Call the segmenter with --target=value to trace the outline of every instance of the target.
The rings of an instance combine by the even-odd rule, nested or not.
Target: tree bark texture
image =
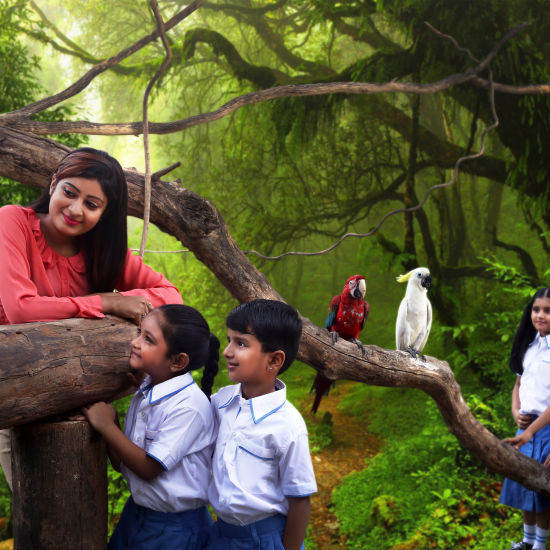
[[[106,451],[104,442],[86,421],[39,423],[19,427],[13,430],[12,440],[13,488],[13,503],[12,507],[14,538],[14,550],[105,550],[107,545],[107,480]]]
[[[528,487],[550,496],[550,471],[501,442],[475,419],[462,397],[460,389],[448,364],[431,357],[426,362],[411,359],[405,352],[383,350],[375,346],[366,346],[366,356],[361,356],[353,344],[341,340],[334,347],[327,332],[304,318],[303,336],[298,358],[331,379],[346,379],[381,386],[418,388],[427,393],[435,400],[450,430],[465,447],[486,464],[491,471],[504,474]],[[151,221],[164,231],[176,237],[196,255],[216,276],[238,301],[242,302],[257,298],[281,299],[263,274],[252,265],[233,240],[221,215],[209,201],[192,192],[167,182],[157,181],[152,184]],[[51,141],[16,130],[0,127],[0,174],[28,184],[44,186],[50,182],[50,175],[66,149]],[[126,170],[129,187],[129,208],[132,215],[140,216],[143,208],[144,176],[133,170]],[[0,342],[0,354],[11,353],[7,341]],[[110,334],[104,344],[116,345],[116,336]],[[95,326],[96,321],[80,320],[81,326]],[[72,403],[86,401],[81,397],[73,397]],[[0,398],[0,418],[5,407]],[[85,391],[75,385],[74,394]],[[62,357],[66,356],[66,348],[59,348]],[[76,358],[80,350],[75,349],[71,355]],[[27,413],[19,413],[23,423]],[[20,382],[17,392],[27,385]]]
[[[0,427],[5,428],[68,412],[99,400],[109,400],[129,390],[130,382],[128,375],[129,343],[135,332],[135,326],[114,317],[93,320],[71,319],[60,322],[37,323],[0,326]]]

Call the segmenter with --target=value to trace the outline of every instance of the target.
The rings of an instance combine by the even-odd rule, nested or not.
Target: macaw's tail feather
[[[318,373],[315,378],[310,391],[310,395],[314,390],[315,392],[314,402],[312,406],[311,411],[314,415],[317,412],[319,405],[322,399],[323,395],[329,395],[330,387],[336,382],[323,376],[322,374]]]

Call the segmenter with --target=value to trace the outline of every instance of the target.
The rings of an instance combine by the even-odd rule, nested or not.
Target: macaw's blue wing
[[[330,331],[331,330],[335,320],[339,305],[340,305],[341,298],[340,294],[333,297],[330,303],[328,311],[328,315],[325,321],[325,328]]]

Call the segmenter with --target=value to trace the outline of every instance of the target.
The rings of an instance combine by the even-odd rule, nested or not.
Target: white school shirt
[[[538,331],[536,336],[527,349],[523,361],[523,372],[519,390],[519,394],[521,413],[530,414],[541,415],[550,404],[550,336],[542,337]]]
[[[165,471],[152,480],[145,481],[122,464],[121,471],[126,479],[134,501],[139,505],[161,512],[180,512],[195,509],[207,504],[207,489],[211,474],[211,459],[215,437],[215,424],[208,398],[195,383],[191,374],[187,373],[153,386],[149,375],[134,395],[127,413],[124,432],[126,436],[160,463]]]
[[[288,497],[304,497],[315,493],[317,489],[309,450],[307,428],[301,415],[286,398],[286,386],[282,381],[276,380],[276,391],[249,400],[243,399],[240,384],[227,386],[219,390],[212,398],[212,406],[219,428],[213,460],[213,474],[208,493],[210,503],[215,512],[223,521],[235,525],[246,525],[279,513],[284,515],[288,513]]]

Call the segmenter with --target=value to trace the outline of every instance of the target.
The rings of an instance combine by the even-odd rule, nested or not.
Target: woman
[[[127,184],[120,164],[105,152],[85,147],[70,152],[61,162],[54,173],[50,184],[39,198],[28,207],[10,205],[0,208],[0,325],[55,320],[75,317],[100,318],[107,314],[128,318],[137,324],[152,308],[168,303],[183,303],[178,290],[160,274],[145,265],[140,258],[132,254],[127,245]],[[0,461],[7,478],[11,477],[7,431],[0,431]]]

